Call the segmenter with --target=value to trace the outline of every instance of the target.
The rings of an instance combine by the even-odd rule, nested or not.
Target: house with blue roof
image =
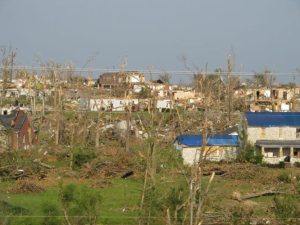
[[[176,138],[175,143],[175,147],[182,152],[182,156],[185,164],[192,165],[199,162],[200,158],[204,160],[219,161],[223,160],[227,161],[231,161],[236,159],[238,151],[239,143],[239,139],[238,135],[216,134],[218,135],[209,135],[207,138],[206,144],[203,144],[203,135],[181,135]]]
[[[259,148],[264,158],[263,159],[265,162],[275,164],[281,161],[287,161],[293,163],[300,160],[300,112],[245,112],[244,115],[244,120],[242,124],[244,130],[246,130],[247,136],[247,141],[252,144]]]

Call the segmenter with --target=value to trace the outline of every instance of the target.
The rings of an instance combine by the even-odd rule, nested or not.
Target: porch
[[[281,161],[289,162],[291,163],[300,162],[300,140],[260,140],[256,141],[256,146],[260,149],[263,156],[263,161],[267,163],[273,164],[277,164]]]

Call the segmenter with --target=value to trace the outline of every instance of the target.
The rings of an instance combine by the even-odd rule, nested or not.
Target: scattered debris
[[[41,160],[40,159],[36,159],[32,161],[39,164],[39,165],[48,169],[53,169],[54,167],[54,166],[41,162]]]
[[[30,193],[43,192],[44,190],[43,188],[33,183],[26,181],[22,180],[22,181],[17,182],[14,187],[10,189],[10,192],[17,193]]]
[[[128,171],[124,174],[120,177],[124,179],[125,179],[133,175],[134,173],[135,172],[131,170],[129,171]]]

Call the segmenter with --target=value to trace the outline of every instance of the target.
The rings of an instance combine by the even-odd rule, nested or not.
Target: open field
[[[242,209],[242,213],[248,214],[253,219],[261,220],[264,218],[270,219],[274,218],[273,208],[274,204],[274,196],[264,196],[242,201],[238,201],[232,198],[233,192],[239,192],[242,197],[248,193],[256,193],[267,190],[278,191],[288,194],[292,194],[295,192],[294,185],[296,178],[300,176],[300,169],[296,168],[288,169],[269,168],[248,164],[209,164],[206,168],[222,169],[227,172],[220,176],[216,176],[212,183],[205,206],[207,221],[223,220],[231,223],[237,210]],[[74,183],[79,186],[84,184],[98,191],[102,197],[98,219],[98,223],[105,224],[137,224],[140,214],[139,210],[143,184],[143,180],[138,177],[132,177],[127,179],[113,178],[105,180],[106,184],[101,187],[94,187],[95,182],[91,179],[64,179],[64,184],[70,183]],[[47,179],[36,181],[27,181],[35,184],[38,187],[43,187],[42,191],[27,193],[16,192],[16,187],[20,185],[23,181],[14,182],[10,181],[1,182],[1,221],[10,221],[6,224],[20,224],[21,221],[25,224],[42,224],[46,215],[43,209],[44,205],[51,204],[61,206],[59,202],[59,189],[60,179],[51,182]],[[184,175],[172,171],[164,171],[163,168],[158,176],[156,191],[153,195],[157,202],[165,198],[172,188],[186,185]],[[149,219],[156,222],[152,224],[162,224],[163,219],[155,217],[158,215],[163,218],[164,214],[158,214]],[[291,177],[291,180],[279,179],[284,173]],[[17,211],[12,214],[6,214],[9,207]],[[209,176],[203,177],[203,186],[206,186]],[[60,209],[57,217],[63,221],[63,214]]]

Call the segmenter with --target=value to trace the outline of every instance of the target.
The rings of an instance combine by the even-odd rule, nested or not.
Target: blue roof
[[[207,146],[238,146],[239,144],[239,137],[236,135],[210,135],[212,136],[208,136]],[[181,135],[176,138],[176,141],[180,144],[186,145],[192,147],[197,147],[202,146],[202,135]]]
[[[245,115],[247,120],[248,126],[261,127],[281,127],[285,126],[296,127],[300,127],[300,112],[246,112]]]

